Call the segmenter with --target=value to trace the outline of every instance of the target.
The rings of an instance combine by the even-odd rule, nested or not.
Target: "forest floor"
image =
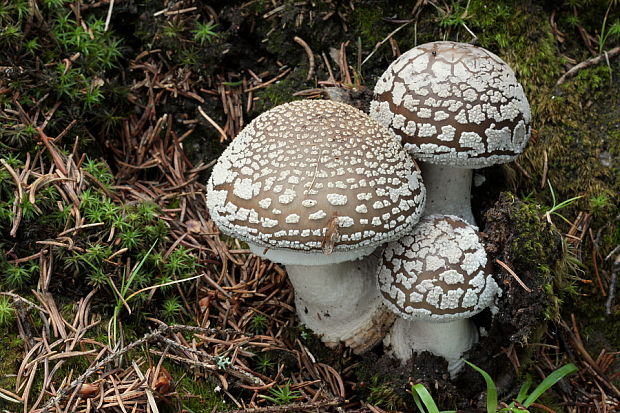
[[[620,259],[620,58],[620,6],[616,0],[548,2],[523,1],[251,0],[246,1],[0,0],[0,410],[11,412],[153,411],[224,412],[344,411],[349,412],[416,411],[411,385],[422,383],[440,408],[486,412],[486,385],[481,375],[469,369],[451,381],[443,359],[422,352],[404,367],[384,355],[381,346],[360,357],[344,347],[329,349],[296,319],[292,290],[283,267],[252,255],[243,242],[220,235],[206,210],[205,185],[217,156],[252,118],[276,105],[297,99],[338,98],[366,111],[376,79],[400,53],[425,42],[442,39],[473,42],[501,56],[515,71],[532,105],[534,133],[525,153],[514,163],[476,171],[473,208],[503,294],[496,316],[483,311],[475,320],[488,333],[465,357],[491,375],[498,390],[501,409],[516,399],[523,382],[535,386],[560,367],[573,363],[578,371],[559,382],[528,407],[530,411],[620,413],[620,306],[617,294]]]

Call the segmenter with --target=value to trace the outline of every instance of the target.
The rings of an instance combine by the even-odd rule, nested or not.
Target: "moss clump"
[[[224,393],[215,390],[219,383],[210,378],[199,377],[200,373],[198,369],[192,371],[185,366],[173,363],[165,360],[162,366],[167,369],[172,378],[173,389],[178,395],[177,400],[170,400],[171,405],[176,405],[176,407],[169,406],[170,410],[164,411],[178,411],[201,412],[221,411],[229,409],[224,398]]]
[[[527,343],[540,340],[548,321],[559,317],[559,309],[561,302],[570,291],[570,278],[565,266],[565,252],[562,246],[562,235],[544,219],[544,208],[533,202],[523,202],[511,193],[502,193],[495,205],[486,212],[483,238],[489,259],[494,263],[496,279],[502,290],[502,295],[498,300],[498,307],[495,315],[485,310],[476,317],[476,321],[487,333],[465,357],[497,379],[499,392],[508,391],[516,382],[517,378],[508,357],[495,357],[508,347],[514,346],[522,366],[527,366],[533,350]],[[457,379],[457,385],[462,384],[464,397],[473,397],[485,387],[481,377],[468,375],[463,375]],[[496,260],[502,261],[515,273],[524,286],[512,275],[498,264]]]
[[[581,260],[581,276],[588,282],[577,285],[580,295],[587,295],[588,299],[572,300],[568,310],[577,315],[586,338],[589,332],[599,337],[592,351],[597,352],[605,341],[617,348],[620,342],[617,332],[620,327],[620,319],[617,308],[612,310],[611,317],[605,314],[605,299],[598,286],[596,271],[603,281],[611,263],[602,261],[620,241],[620,230],[616,220],[620,212],[620,205],[612,200],[620,198],[620,165],[612,160],[620,158],[620,117],[619,102],[620,80],[610,79],[607,67],[601,66],[585,70],[573,79],[569,80],[563,89],[566,97],[559,98],[565,103],[564,108],[558,108],[562,120],[550,122],[539,130],[537,144],[529,146],[522,163],[530,171],[531,179],[522,181],[520,185],[524,192],[532,192],[538,201],[549,206],[553,203],[549,187],[542,190],[534,184],[541,182],[546,154],[548,171],[547,179],[553,187],[556,198],[560,201],[577,196],[582,197],[559,212],[570,221],[574,220],[581,210],[589,215],[589,226],[598,243],[594,247],[588,234],[579,243],[573,254]],[[558,226],[567,229],[569,225],[557,217],[553,219]],[[612,68],[615,72],[620,68],[617,61]],[[593,247],[598,251],[597,257],[592,256]],[[598,268],[593,267],[596,258]]]
[[[307,67],[297,67],[283,79],[257,91],[255,96],[259,98],[254,104],[250,116],[256,116],[276,106],[296,100],[301,99],[292,95],[303,88],[306,83],[305,78],[307,71]]]
[[[382,19],[385,14],[382,8],[374,7],[369,7],[359,6],[353,13],[353,22],[357,33],[361,38],[362,44],[368,47],[373,47],[387,36],[391,31]]]
[[[534,202],[522,202],[511,193],[503,193],[493,209],[486,212],[485,240],[487,251],[493,259],[498,259],[510,266],[531,292],[526,291],[513,277],[498,267],[502,283],[508,290],[505,298],[500,299],[500,313],[504,305],[512,317],[501,316],[502,320],[509,320],[520,332],[518,336],[513,334],[512,341],[524,343],[528,340],[529,331],[535,330],[537,324],[546,319],[557,319],[559,315],[559,305],[564,296],[564,292],[570,284],[565,264],[565,254],[561,234],[544,219],[546,209]],[[516,312],[514,310],[521,307],[529,309]]]
[[[27,2],[21,1],[0,3],[0,27],[7,28],[0,31],[0,60],[11,67],[0,80],[1,95],[0,102],[5,110],[29,112],[37,106],[46,113],[54,113],[46,128],[46,133],[53,136],[63,130],[72,119],[80,119],[71,132],[80,135],[80,144],[92,142],[92,137],[98,135],[98,129],[112,118],[121,114],[127,106],[123,98],[126,89],[118,86],[117,76],[124,49],[120,38],[111,30],[105,30],[105,11],[98,10],[75,13],[66,1]],[[32,125],[24,124],[24,118],[14,119],[10,117],[3,119],[0,128],[0,154],[12,153],[16,150],[32,149],[36,135]],[[62,107],[53,108],[56,103],[63,103]]]
[[[23,344],[21,338],[13,331],[8,330],[0,335],[0,387],[12,391],[15,389],[16,377],[13,373],[17,371],[19,367],[19,362],[23,356]],[[0,409],[8,411],[15,411],[19,405],[11,403],[0,397]],[[5,328],[1,324],[0,327]]]

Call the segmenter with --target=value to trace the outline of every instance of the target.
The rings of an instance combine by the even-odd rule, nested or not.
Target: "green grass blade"
[[[487,389],[487,413],[496,413],[498,404],[497,394],[497,390],[494,382],[490,375],[486,372],[477,366],[471,363],[464,359],[464,362],[482,375],[486,383]]]
[[[547,179],[548,186],[549,186],[552,199],[552,209],[555,207],[556,203],[556,198],[555,193],[552,186],[550,181],[548,180]]]
[[[423,384],[417,384],[412,386],[412,394],[414,398],[414,401],[421,413],[427,413],[421,404],[422,401],[429,413],[439,413],[438,407],[436,405],[432,397]]]
[[[522,404],[527,408],[533,403],[547,390],[563,378],[568,375],[576,372],[578,369],[572,362],[556,370],[546,377],[541,384],[537,386],[534,390]]]
[[[553,210],[555,211],[563,208],[571,204],[577,200],[583,198],[583,196],[581,195],[579,196],[573,197],[565,200],[554,206]]]
[[[277,399],[276,398],[266,395],[258,395],[258,397],[266,400],[271,402],[275,404],[279,404]]]
[[[123,297],[126,295],[135,277],[147,259],[150,255],[155,246],[159,240],[156,240],[151,246],[140,262],[131,270],[130,276],[126,283],[127,284],[123,283],[121,290]]]
[[[175,284],[189,281],[202,277],[202,274],[199,275],[179,280],[176,280],[161,284],[159,284],[143,288],[134,292],[127,297],[125,301],[128,301],[135,296],[143,292]]]
[[[528,375],[527,373],[525,382],[522,385],[516,398],[516,402],[523,403],[527,396],[527,394],[533,382],[532,377],[529,373]]]

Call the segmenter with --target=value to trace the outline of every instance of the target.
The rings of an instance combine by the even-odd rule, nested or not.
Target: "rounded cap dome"
[[[471,317],[492,304],[499,290],[490,272],[485,250],[479,239],[477,228],[456,216],[432,215],[423,218],[410,234],[396,241],[389,243],[383,253],[382,262],[378,273],[379,287],[385,303],[391,310],[405,319],[412,319],[445,321]]]
[[[531,133],[531,111],[522,87],[508,65],[496,55],[482,48],[468,44],[445,41],[438,41],[424,44],[409,50],[392,63],[378,81],[374,90],[375,98],[371,104],[370,115],[391,129],[402,138],[404,146],[418,160],[431,163],[470,168],[478,168],[511,161],[524,150]]]
[[[260,115],[244,128],[224,152],[214,167],[207,188],[207,205],[213,221],[224,233],[270,249],[289,249],[306,252],[332,254],[332,262],[338,262],[337,254],[366,247],[365,255],[381,244],[396,238],[409,231],[418,220],[424,205],[425,192],[417,166],[390,131],[362,112],[348,105],[332,101],[304,100],[278,106]]]

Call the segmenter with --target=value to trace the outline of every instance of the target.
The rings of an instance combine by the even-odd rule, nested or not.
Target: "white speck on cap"
[[[406,319],[417,319],[443,321],[471,317],[491,305],[500,291],[490,272],[485,250],[479,239],[477,228],[456,216],[430,215],[422,219],[411,233],[400,239],[389,243],[384,251],[378,274],[379,285],[385,304],[395,313]]]
[[[375,88],[375,98],[371,105],[370,115],[391,129],[402,138],[403,143],[415,158],[425,162],[470,168],[478,168],[511,161],[524,150],[530,135],[531,111],[523,89],[508,65],[496,55],[482,48],[469,44],[446,41],[439,41],[420,45],[403,54],[391,64],[379,80]]]
[[[291,250],[306,253],[322,253],[325,242],[334,242],[332,262],[337,262],[337,255],[359,249],[368,253],[381,244],[397,238],[410,231],[419,218],[425,201],[425,190],[417,167],[394,133],[364,113],[348,105],[332,101],[304,100],[281,105],[262,114],[244,128],[224,152],[214,167],[207,188],[207,205],[213,221],[226,234],[240,238],[255,245],[256,249]]]

